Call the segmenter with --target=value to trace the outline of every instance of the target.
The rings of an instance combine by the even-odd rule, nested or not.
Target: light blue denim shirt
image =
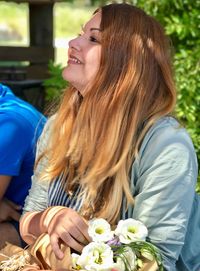
[[[200,196],[195,194],[195,188],[198,172],[196,155],[190,138],[185,129],[180,127],[179,123],[173,118],[169,117],[165,117],[156,122],[147,133],[142,143],[138,156],[134,162],[132,167],[131,178],[131,187],[135,202],[134,207],[130,206],[127,212],[125,209],[126,203],[124,198],[121,215],[121,219],[132,217],[141,221],[148,227],[148,240],[157,246],[161,251],[163,258],[165,270],[172,271],[200,271]],[[39,180],[38,174],[45,165],[47,161],[43,159],[35,172],[32,182],[32,186],[23,211],[41,211],[49,206],[56,205],[62,205],[79,210],[81,203],[76,201],[79,190],[76,191],[74,197],[70,197],[64,192],[58,177],[57,181],[50,184]],[[47,123],[38,147],[38,154],[45,148],[48,140],[49,126]]]
[[[168,117],[160,119],[149,131],[144,139],[140,149],[139,156],[135,161],[132,168],[132,189],[135,200],[134,208],[130,207],[128,211],[128,217],[132,217],[141,221],[148,227],[149,235],[149,241],[156,245],[162,251],[165,269],[171,271],[200,271],[200,196],[195,193],[195,189],[198,169],[196,155],[190,138],[185,129],[181,128],[178,122],[173,118]]]

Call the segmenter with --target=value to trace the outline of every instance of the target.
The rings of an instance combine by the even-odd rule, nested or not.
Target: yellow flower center
[[[97,234],[101,234],[105,232],[104,231],[102,228],[96,228],[95,231]]]
[[[101,256],[101,252],[100,251],[96,249],[94,252],[94,256],[96,257],[95,262],[95,263],[100,264],[104,263],[103,262],[103,260]]]
[[[133,233],[134,234],[138,232],[138,228],[133,226],[129,226],[131,227],[128,227],[128,232]]]

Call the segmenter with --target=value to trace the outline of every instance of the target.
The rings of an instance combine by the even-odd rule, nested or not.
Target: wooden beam
[[[48,65],[46,64],[33,64],[35,65],[30,65],[26,67],[27,77],[27,78],[32,79],[44,79],[49,78]]]
[[[65,2],[65,0],[7,0],[4,2],[13,2],[21,4],[19,3],[24,3],[39,4],[47,4],[59,2]]]
[[[0,66],[0,82],[5,80],[18,81],[29,79],[38,79],[42,80],[48,78],[49,78],[48,64],[46,63],[36,63],[26,66],[13,66],[13,64],[10,66]]]
[[[28,61],[32,63],[48,63],[48,62],[51,58],[53,61],[54,57],[54,48],[52,47],[41,47],[37,46],[25,47],[18,47],[4,46],[0,46],[0,61]]]

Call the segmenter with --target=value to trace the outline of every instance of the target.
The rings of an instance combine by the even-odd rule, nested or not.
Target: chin
[[[64,80],[69,81],[69,79],[68,76],[69,78],[69,73],[67,67],[65,67],[62,72],[62,76]]]
[[[76,86],[80,84],[77,84],[77,76],[73,76],[76,75],[73,71],[72,73],[67,67],[63,69],[62,74],[63,79],[70,83],[70,84],[76,88],[78,87]]]

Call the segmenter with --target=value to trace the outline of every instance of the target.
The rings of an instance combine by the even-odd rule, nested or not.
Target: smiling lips
[[[68,63],[71,64],[82,64],[82,63],[79,59],[74,56],[70,55],[68,59]]]

